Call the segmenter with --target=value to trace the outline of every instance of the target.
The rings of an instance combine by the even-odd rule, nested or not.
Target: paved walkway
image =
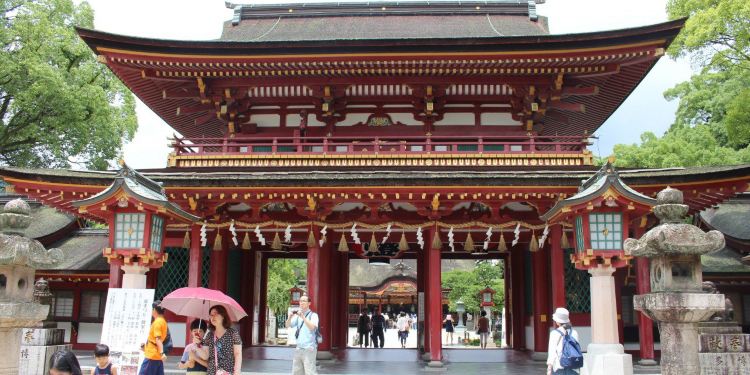
[[[527,353],[496,349],[483,351],[474,350],[449,349],[444,351],[447,362],[444,369],[427,369],[423,361],[419,360],[416,350],[388,349],[356,349],[347,351],[343,358],[329,361],[318,361],[318,372],[322,374],[373,375],[448,374],[498,374],[531,375],[545,374],[545,363],[532,361]],[[250,375],[271,374],[291,374],[291,350],[287,348],[258,347],[245,349],[242,374]],[[165,365],[165,374],[184,374],[183,370],[177,370],[178,356],[170,356]],[[95,365],[92,353],[78,351],[76,353],[82,366],[89,368]],[[461,356],[467,353],[477,355],[476,362],[452,362],[449,358]],[[636,374],[659,374],[659,368],[643,369],[636,368]],[[256,359],[264,355],[268,357],[289,357],[289,359]],[[379,359],[367,361],[368,357]],[[497,361],[488,362],[482,358]],[[497,363],[498,359],[507,361]],[[385,361],[381,358],[393,358]]]

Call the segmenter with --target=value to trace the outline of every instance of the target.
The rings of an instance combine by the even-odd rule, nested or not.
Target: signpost
[[[154,289],[128,289],[110,288],[108,294],[102,332],[100,342],[109,346],[110,350],[110,359],[121,375],[136,375],[143,360],[141,346],[146,341],[150,327],[152,306],[154,295]]]

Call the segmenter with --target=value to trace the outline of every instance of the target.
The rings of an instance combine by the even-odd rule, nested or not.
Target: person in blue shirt
[[[319,321],[318,315],[310,309],[310,297],[304,294],[300,299],[299,303],[300,309],[289,312],[285,327],[292,328],[296,339],[296,348],[294,353],[292,375],[317,375],[316,365],[317,347],[318,343],[317,338],[317,333]]]

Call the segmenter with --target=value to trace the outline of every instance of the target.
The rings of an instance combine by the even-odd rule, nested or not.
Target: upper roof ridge
[[[225,2],[226,7],[234,10],[232,24],[236,25],[246,19],[296,17],[367,16],[382,15],[446,15],[487,14],[522,15],[527,16],[532,20],[537,20],[536,5],[545,3],[546,0],[499,0],[477,1],[429,1],[383,1],[361,2],[327,2],[305,3],[265,4],[250,4]]]

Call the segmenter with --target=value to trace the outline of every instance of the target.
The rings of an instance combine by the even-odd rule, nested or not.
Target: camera
[[[298,314],[298,312],[299,311],[295,310],[293,311],[292,312],[293,316],[294,315]]]

